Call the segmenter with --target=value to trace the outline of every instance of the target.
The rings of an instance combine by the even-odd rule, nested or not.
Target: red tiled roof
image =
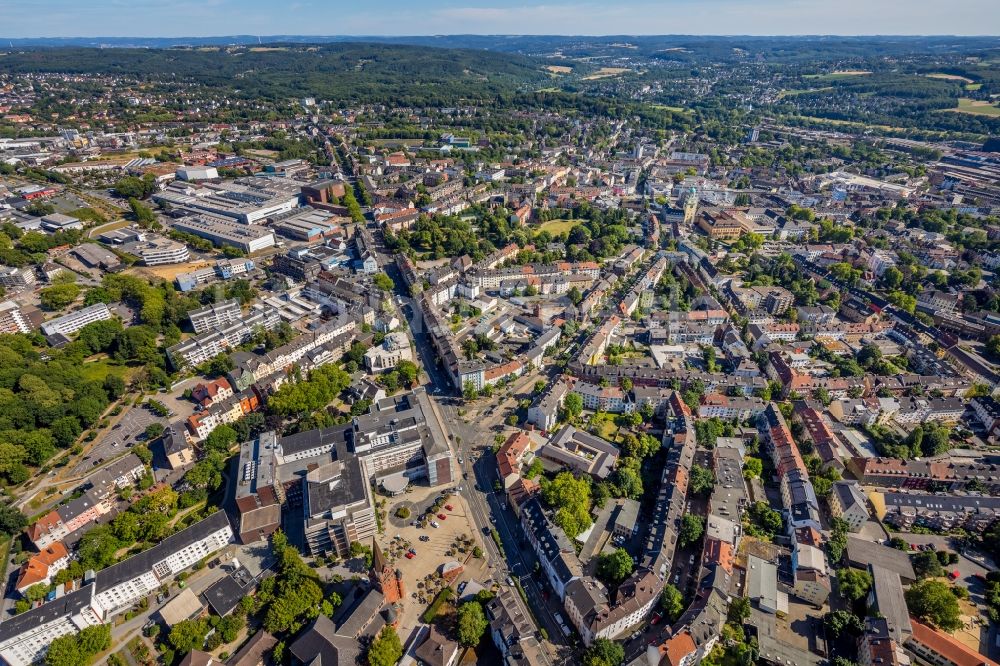
[[[912,633],[911,640],[918,642],[957,666],[979,666],[984,665],[997,666],[997,663],[968,647],[951,636],[940,631],[911,617]]]

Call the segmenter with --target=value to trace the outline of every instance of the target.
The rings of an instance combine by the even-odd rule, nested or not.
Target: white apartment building
[[[60,334],[67,336],[78,331],[88,324],[97,321],[108,320],[112,318],[112,314],[106,303],[97,303],[82,309],[48,321],[42,325],[42,331],[46,336]]]
[[[188,316],[193,328],[196,333],[202,333],[212,328],[226,326],[242,319],[242,311],[238,300],[233,299],[209,305],[189,312]]]
[[[0,303],[0,333],[29,333],[33,330],[31,324],[15,302],[9,300],[4,302]]]
[[[186,365],[197,365],[250,339],[256,326],[262,326],[266,331],[277,327],[281,320],[280,314],[275,309],[266,309],[253,312],[242,319],[226,326],[205,331],[167,349],[168,357],[176,368]]]
[[[230,543],[234,535],[224,511],[219,511],[204,520],[168,537],[152,548],[98,572],[93,582],[76,591],[21,614],[0,624],[0,656],[8,666],[28,666],[43,659],[51,642],[58,637],[111,621],[113,617],[160,587],[164,582]]]

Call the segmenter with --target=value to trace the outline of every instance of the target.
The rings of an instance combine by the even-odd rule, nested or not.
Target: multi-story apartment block
[[[46,336],[57,335],[68,336],[78,331],[88,324],[97,321],[108,320],[112,318],[112,314],[106,303],[97,303],[66,315],[52,319],[42,324],[41,330]]]
[[[617,386],[602,386],[581,381],[577,381],[571,390],[582,398],[584,408],[589,410],[616,413],[629,413],[634,411],[634,406],[627,393]]]
[[[548,387],[544,393],[536,398],[528,410],[527,422],[534,425],[544,431],[548,431],[555,427],[558,420],[558,411],[561,407],[564,399],[570,390],[571,380],[561,376],[557,381]]]
[[[13,301],[0,302],[0,334],[9,333],[29,333],[33,330],[33,326],[18,305]]]
[[[35,283],[35,274],[31,267],[21,267],[23,268],[0,266],[0,286],[9,289],[18,289],[29,286]]]
[[[202,333],[213,328],[224,327],[237,322],[242,318],[242,312],[239,300],[233,299],[207,305],[207,306],[188,312],[188,316],[195,333]]]
[[[275,308],[265,308],[253,312],[238,321],[228,325],[205,331],[168,348],[167,355],[174,367],[192,366],[197,365],[233,348],[251,339],[257,326],[269,331],[280,324],[282,318]]]
[[[866,499],[857,483],[848,481],[834,482],[830,496],[829,504],[832,515],[846,521],[851,532],[858,532],[869,518]]]
[[[0,624],[0,656],[10,666],[27,666],[44,658],[50,644],[58,637],[111,621],[114,616],[155,591],[179,573],[227,545],[232,539],[233,533],[225,512],[219,511],[204,520],[170,536],[151,548],[97,573],[93,580],[78,590],[28,611]]]
[[[726,420],[736,419],[742,421],[751,418],[755,418],[764,410],[765,404],[760,398],[754,397],[747,398],[731,397],[721,393],[712,393],[703,396],[702,403],[699,407],[698,413],[701,418],[710,418],[714,417]]]

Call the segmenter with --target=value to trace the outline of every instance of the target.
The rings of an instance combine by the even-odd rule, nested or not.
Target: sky
[[[558,0],[536,4],[511,0],[242,0],[0,0],[0,36],[15,38],[44,37],[195,37],[244,34],[275,35],[402,35],[493,34],[626,35],[658,34],[765,35],[837,34],[842,35],[979,35],[1000,33],[1000,0],[606,0],[602,2]]]

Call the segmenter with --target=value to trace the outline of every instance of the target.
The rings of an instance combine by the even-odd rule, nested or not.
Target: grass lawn
[[[115,364],[105,358],[83,364],[83,371],[85,378],[89,381],[103,381],[108,374],[111,374],[126,379],[130,372],[129,366]]]
[[[614,421],[614,416],[610,415],[606,415],[602,418],[598,419],[593,419],[591,423],[597,427],[596,435],[608,441],[613,442],[617,442],[618,427]]]
[[[959,103],[957,108],[953,109],[949,109],[949,111],[996,117],[1000,117],[1000,107],[988,102],[966,98],[959,98]]]
[[[548,231],[551,235],[556,236],[567,232],[582,222],[582,220],[576,219],[571,219],[567,220],[563,219],[556,219],[542,223],[538,228],[539,231]]]
[[[970,82],[964,86],[964,89],[970,91],[977,91],[982,87],[982,83],[972,83]]]

